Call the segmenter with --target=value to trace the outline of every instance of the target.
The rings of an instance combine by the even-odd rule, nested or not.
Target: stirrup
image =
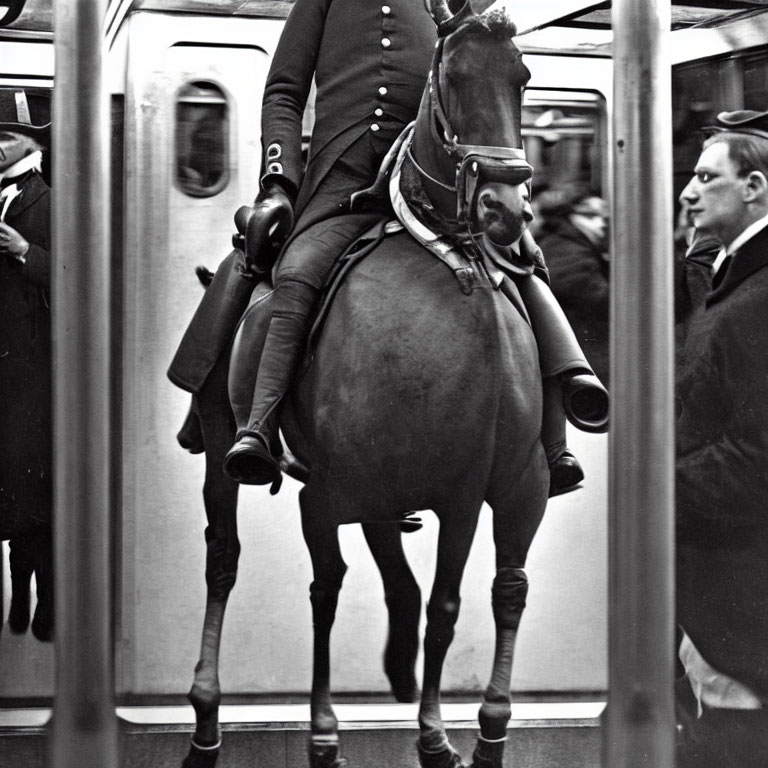
[[[271,484],[270,494],[275,495],[280,489],[282,482],[282,474],[279,463],[273,456],[269,448],[268,440],[261,432],[244,429],[237,432],[235,442],[226,455],[224,461],[225,472],[239,484],[259,485]]]

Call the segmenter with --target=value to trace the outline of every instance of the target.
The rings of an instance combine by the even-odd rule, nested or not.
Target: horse
[[[205,531],[206,549],[206,601],[200,650],[188,698],[195,713],[195,729],[188,752],[183,761],[183,768],[215,768],[222,744],[219,726],[219,710],[222,693],[218,674],[221,636],[228,599],[235,584],[241,547],[237,527],[238,485],[223,470],[225,456],[234,441],[237,427],[229,396],[230,365],[233,345],[231,339],[211,367],[199,389],[194,393],[189,411],[178,436],[179,444],[192,453],[203,453],[205,460],[203,495],[207,524]],[[363,524],[362,529],[370,550],[382,576],[386,606],[389,612],[389,631],[384,653],[384,668],[396,701],[414,702],[417,689],[415,670],[419,641],[419,626],[422,608],[420,588],[408,564],[398,528]],[[242,251],[233,250],[214,274],[199,266],[196,274],[206,290],[218,290],[213,281],[231,280],[242,295],[249,294],[248,354],[259,354],[265,336],[271,285],[265,281],[254,284],[236,268],[228,269],[233,263],[243,267]],[[306,471],[286,451],[281,461],[282,470],[300,481],[306,480]],[[406,531],[417,529],[420,523],[412,520],[403,522],[401,528]]]
[[[423,768],[458,768],[465,765],[448,740],[440,709],[441,674],[459,612],[462,577],[483,502],[492,509],[496,570],[491,594],[497,641],[492,674],[479,711],[480,732],[473,756],[473,768],[500,768],[511,710],[510,685],[515,642],[528,588],[526,557],[546,507],[550,477],[541,441],[542,387],[537,343],[508,277],[497,283],[480,243],[483,220],[503,229],[506,188],[518,189],[532,171],[523,158],[520,123],[522,90],[530,75],[514,42],[515,27],[503,11],[474,12],[469,4],[453,15],[445,0],[430,0],[439,35],[433,65],[412,131],[404,140],[389,185],[395,196],[399,188],[440,235],[431,251],[408,230],[378,238],[340,283],[311,345],[306,366],[282,403],[281,426],[288,447],[308,472],[299,495],[302,529],[314,571],[310,592],[314,630],[309,759],[311,768],[344,768],[330,687],[330,633],[346,568],[339,546],[338,525],[361,522],[375,551],[398,551],[399,523],[418,511],[432,510],[440,522],[436,571],[428,603],[417,751]],[[246,425],[259,353],[258,327],[270,313],[267,288],[243,319],[234,342],[230,364],[230,401],[237,426]],[[406,563],[396,562],[397,573],[408,574]]]

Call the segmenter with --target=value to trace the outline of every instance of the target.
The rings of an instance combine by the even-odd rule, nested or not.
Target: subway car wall
[[[116,645],[117,692],[122,701],[184,700],[197,656],[205,597],[205,518],[202,497],[204,458],[183,452],[174,438],[186,412],[189,397],[166,380],[166,368],[203,291],[194,272],[198,264],[214,270],[230,248],[234,211],[256,194],[260,163],[259,127],[261,94],[282,19],[183,14],[145,9],[129,12],[113,30],[106,72],[112,99],[112,189],[115,333],[117,417],[121,435],[115,575],[117,588]],[[568,439],[588,473],[582,489],[552,500],[529,562],[531,589],[519,643],[513,687],[520,694],[583,694],[606,689],[607,605],[607,437],[573,432]],[[222,686],[228,694],[275,701],[306,696],[311,664],[310,566],[300,532],[296,482],[287,479],[277,498],[252,487],[241,490],[239,519],[242,553],[238,579],[227,611],[222,652]],[[610,59],[546,57],[529,55],[532,74],[523,115],[526,146],[541,186],[585,181],[606,197],[610,188]],[[343,551],[349,567],[334,629],[334,690],[351,697],[386,698],[388,689],[380,661],[387,632],[382,585],[356,525],[341,531]],[[752,50],[677,66],[673,70],[675,193],[687,182],[700,142],[698,131],[720,109],[765,108],[768,52]],[[445,688],[454,696],[477,695],[491,665],[493,626],[491,614],[492,544],[488,515],[484,510],[465,578],[462,611],[446,667]],[[7,704],[50,700],[54,684],[51,645],[4,628],[0,636],[0,699]],[[49,95],[54,82],[51,28],[24,35],[0,30],[0,89],[30,88]],[[424,531],[406,537],[407,550],[424,593],[430,585],[437,528],[427,513]],[[3,543],[3,623],[7,623],[11,591],[7,545]]]

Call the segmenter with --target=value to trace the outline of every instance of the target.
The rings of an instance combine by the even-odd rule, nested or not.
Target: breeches
[[[334,262],[348,246],[374,224],[381,217],[375,214],[347,214],[317,222],[296,237],[290,244],[282,255],[277,265],[274,282],[275,292],[273,299],[273,315],[289,311],[292,303],[290,285],[299,283],[307,286],[316,293],[322,289]]]

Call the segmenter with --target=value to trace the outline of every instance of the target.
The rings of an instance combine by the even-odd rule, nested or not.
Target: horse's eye
[[[700,171],[696,173],[696,175],[698,181],[705,184],[711,181],[714,177],[710,172],[704,171]]]

